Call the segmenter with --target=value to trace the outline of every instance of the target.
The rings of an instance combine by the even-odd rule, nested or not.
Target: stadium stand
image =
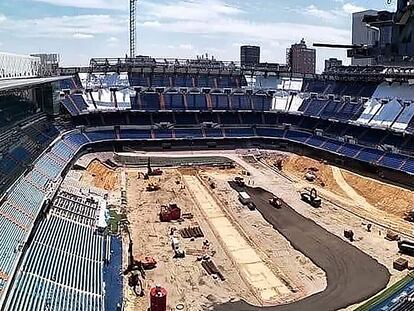
[[[239,88],[248,84],[244,76],[236,76],[228,75],[214,76],[206,74],[196,74],[198,75],[181,73],[173,74],[149,73],[131,73],[129,76],[129,81],[131,86],[146,87],[190,87],[227,88]]]
[[[198,142],[205,143],[235,141],[239,142],[264,141],[269,144],[320,151],[342,161],[353,160],[359,164],[370,165],[376,170],[385,169],[410,176],[414,175],[413,141],[414,125],[413,91],[411,86],[400,84],[340,81],[263,77],[258,79],[259,88],[241,88],[247,85],[246,78],[237,75],[135,72],[128,75],[130,87],[116,91],[103,88],[85,95],[74,93],[62,97],[62,105],[72,118],[62,136],[56,125],[43,115],[32,122],[15,125],[0,135],[0,191],[5,194],[0,204],[0,296],[11,286],[6,303],[19,311],[26,311],[29,305],[40,306],[44,309],[69,310],[109,310],[107,305],[112,283],[106,281],[112,272],[104,263],[108,250],[105,238],[95,232],[97,205],[81,196],[60,191],[53,201],[51,209],[44,215],[45,200],[53,196],[65,170],[82,148],[102,148],[106,142],[118,146],[122,141],[129,144],[149,142],[163,149],[160,139],[166,142],[177,141],[188,147]],[[37,111],[37,106],[16,97],[0,98],[0,118],[9,126]],[[96,84],[111,86],[120,83],[119,76],[104,78],[96,77]],[[61,82],[62,89],[76,89],[76,81]],[[35,226],[32,242],[25,244]],[[79,271],[88,271],[78,279],[74,277]],[[56,262],[68,268],[60,272]],[[79,245],[70,244],[74,240],[85,241]],[[24,111],[15,107],[24,102]]]
[[[49,309],[66,310],[104,310],[104,283],[102,267],[105,259],[105,238],[101,235],[97,234],[95,225],[99,216],[100,204],[93,198],[84,197],[61,191],[56,197],[48,216],[40,222],[32,241],[26,253],[20,270],[14,285],[13,293],[8,299],[8,306],[16,310],[27,310],[27,306],[45,306]],[[82,241],[82,243],[73,243],[73,241]]]

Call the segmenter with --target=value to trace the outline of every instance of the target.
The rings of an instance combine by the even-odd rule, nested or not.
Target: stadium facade
[[[410,73],[400,74],[381,68],[355,68],[351,71],[335,67],[334,71],[318,76],[295,77],[279,72],[256,73],[251,86],[246,83],[252,71],[247,73],[231,63],[225,64],[217,61],[195,60],[168,63],[149,58],[124,63],[118,62],[116,66],[124,66],[128,71],[87,73],[66,77],[27,79],[18,83],[13,79],[0,83],[0,117],[2,121],[0,172],[0,220],[2,227],[0,234],[0,299],[1,310],[98,310],[112,310],[114,303],[123,302],[119,287],[111,287],[110,271],[114,264],[109,257],[112,237],[97,233],[96,223],[90,221],[90,214],[75,215],[68,209],[62,217],[61,206],[71,198],[60,190],[60,185],[67,171],[81,154],[93,151],[110,150],[120,151],[127,146],[146,150],[264,148],[286,150],[326,159],[340,166],[411,186],[414,173],[414,86],[410,84]],[[98,207],[91,205],[87,210],[96,215]],[[99,62],[95,60],[89,70],[95,72]],[[74,246],[71,240],[86,241],[82,245]]]
[[[40,58],[31,56],[13,54],[9,53],[0,53],[0,79],[21,78],[30,78],[39,76],[40,70]]]

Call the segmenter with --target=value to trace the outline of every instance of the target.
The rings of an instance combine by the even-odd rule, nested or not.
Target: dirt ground
[[[289,241],[273,228],[259,213],[250,211],[239,202],[237,194],[230,186],[228,181],[232,180],[237,176],[243,176],[243,170],[239,169],[238,174],[218,171],[213,169],[200,171],[200,174],[206,182],[212,181],[217,185],[213,192],[221,203],[236,224],[238,224],[249,238],[251,243],[261,250],[267,263],[276,273],[295,293],[292,297],[292,300],[298,300],[304,297],[323,291],[327,287],[325,273],[303,254],[293,249]],[[295,258],[294,262],[291,258]]]
[[[404,212],[412,208],[412,193],[404,189],[385,184],[305,157],[269,152],[264,160],[271,166],[280,155],[285,158],[284,173],[292,178],[293,182],[288,181],[260,163],[240,156],[236,151],[230,151],[225,154],[241,166],[233,170],[205,169],[196,171],[192,169],[182,170],[168,169],[162,177],[152,177],[150,181],[161,185],[161,190],[157,192],[145,192],[147,181],[139,178],[137,169],[122,169],[112,171],[99,162],[89,167],[82,180],[98,186],[119,189],[119,183],[126,184],[128,206],[127,213],[131,226],[135,257],[154,256],[158,262],[158,268],[148,272],[145,284],[146,296],[141,298],[135,296],[129,288],[125,288],[126,310],[148,310],[148,290],[157,283],[168,288],[169,309],[174,309],[179,304],[183,304],[186,310],[198,311],[212,305],[220,305],[242,300],[251,305],[266,305],[248,283],[218,234],[197,203],[197,198],[189,192],[182,175],[194,176],[197,172],[206,187],[235,227],[258,252],[261,259],[291,290],[291,294],[283,298],[284,303],[298,301],[313,294],[319,295],[327,286],[326,273],[305,255],[293,248],[290,241],[273,227],[258,211],[252,212],[241,206],[237,199],[237,195],[227,183],[237,175],[243,176],[250,185],[261,187],[280,196],[292,206],[297,212],[343,240],[343,229],[353,229],[356,239],[353,245],[375,259],[391,272],[391,283],[405,275],[392,269],[392,262],[399,257],[397,245],[384,239],[385,231],[384,226],[374,224],[371,233],[366,230],[367,219],[374,219],[381,224],[390,224],[404,232],[412,232],[412,225],[400,219]],[[170,241],[172,228],[179,229],[198,224],[202,229],[211,246],[208,250],[203,249],[203,239],[185,240],[175,232],[187,254],[185,259],[174,259]],[[160,223],[158,216],[160,204],[177,203],[183,211],[194,213],[194,219],[178,223]],[[311,209],[299,199],[298,190],[305,186],[314,186],[324,197],[322,209]],[[205,272],[196,257],[205,254],[209,254],[226,278],[224,282],[214,279]],[[314,170],[318,177],[314,184],[304,181],[304,175],[310,167]],[[127,241],[124,235],[124,262],[127,258]],[[215,183],[215,189],[209,189],[208,184]],[[372,189],[382,195],[376,197]],[[251,176],[245,175],[243,171],[249,171]],[[354,309],[350,306],[347,311]]]
[[[137,297],[130,289],[126,288],[126,310],[143,311],[148,309],[148,292],[151,287],[159,283],[168,289],[168,310],[173,309],[179,304],[183,304],[186,310],[198,311],[211,304],[228,302],[229,300],[242,298],[254,304],[261,304],[252,291],[241,278],[237,269],[215,236],[184,185],[181,175],[175,170],[167,170],[162,177],[152,177],[151,182],[158,183],[162,188],[156,192],[145,192],[146,181],[138,177],[138,170],[127,170],[127,188],[128,208],[127,213],[134,246],[134,257],[153,256],[158,262],[157,268],[147,272],[147,277],[144,285],[146,297]],[[173,259],[174,253],[171,246],[171,229],[178,229],[199,225],[206,236],[193,241],[182,238],[176,230],[173,236],[179,238],[181,247],[186,251],[186,257],[182,259]],[[161,223],[158,216],[160,204],[176,203],[181,208],[183,213],[192,213],[194,218],[183,222]],[[196,257],[209,254],[226,279],[225,281],[216,280],[205,271]],[[203,249],[203,240],[208,240],[210,244],[209,249]],[[192,172],[187,170],[187,175]]]
[[[388,283],[390,275],[387,269],[369,256],[345,241],[330,233],[312,221],[304,217],[284,203],[281,209],[276,209],[268,204],[268,199],[272,197],[272,194],[260,188],[240,188],[232,182],[232,187],[238,191],[247,191],[260,212],[274,227],[290,240],[293,246],[311,259],[326,272],[328,280],[328,287],[323,292],[290,304],[268,308],[269,311],[300,311],[321,310],[334,311],[346,307],[351,304],[362,301],[383,289]],[[239,302],[218,306],[214,310],[254,311],[261,309]]]
[[[93,186],[107,190],[115,190],[118,183],[118,175],[116,171],[108,167],[98,160],[95,160],[90,163],[86,170],[86,174],[83,174],[82,181],[93,185]]]
[[[399,187],[387,184],[365,177],[360,176],[350,172],[342,170],[343,175],[348,184],[367,200],[372,205],[379,209],[400,217],[403,217],[405,213],[414,209],[414,196],[413,192]],[[375,189],[375,191],[371,190]]]
[[[370,178],[347,171],[343,169],[338,169],[342,175],[345,182],[364,198],[369,205],[395,216],[402,218],[406,212],[411,211],[414,207],[414,196],[412,192],[403,188],[384,183]],[[324,189],[345,199],[350,199],[355,201],[355,197],[350,196],[349,188],[340,186],[335,175],[335,168],[325,162],[312,159],[307,157],[291,154],[276,154],[271,155],[265,159],[268,164],[273,165],[278,158],[283,158],[283,170],[287,175],[299,180],[304,181],[306,172],[310,171],[314,171],[317,178],[312,184]]]

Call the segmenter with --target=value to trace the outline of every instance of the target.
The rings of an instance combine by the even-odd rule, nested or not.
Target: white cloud
[[[111,37],[107,39],[107,42],[110,43],[116,43],[120,40],[116,37]]]
[[[352,3],[344,2],[344,0],[337,0],[334,2],[340,3],[340,6],[333,9],[326,10],[319,8],[313,4],[308,6],[304,8],[300,8],[298,7],[291,10],[296,13],[317,18],[321,20],[324,20],[331,23],[336,20],[338,22],[343,21],[347,18],[353,13],[366,10],[365,8],[356,5]]]
[[[265,41],[281,40],[292,41],[290,42],[299,40],[303,37],[310,41],[335,42],[348,42],[350,38],[350,31],[331,27],[301,24],[283,23],[254,23],[238,19],[225,19],[212,23],[205,21],[160,21],[155,24],[142,24],[142,26],[150,29],[167,32],[171,32],[193,34],[216,34],[238,36],[245,38],[245,40]]]
[[[0,14],[0,23],[4,22],[5,20],[6,22],[6,17],[4,15]]]
[[[74,35],[73,33],[73,38],[78,39],[89,39],[94,38],[94,35],[81,33],[75,33]]]
[[[345,13],[351,14],[357,12],[364,11],[365,9],[364,7],[358,6],[351,3],[345,3],[342,8]]]
[[[322,10],[318,8],[314,5],[312,4],[300,11],[302,14],[311,16],[328,20],[331,20],[336,18],[336,14],[334,12],[330,11]]]
[[[187,43],[188,44],[181,44],[177,47],[180,49],[189,50],[193,50],[194,48],[195,47],[191,44]]]
[[[83,8],[103,9],[120,10],[126,10],[128,7],[129,1],[123,0],[122,1],[118,0],[33,0],[31,1],[47,3],[58,6],[72,7]]]
[[[108,35],[127,32],[128,26],[128,19],[124,17],[105,15],[80,15],[76,16],[61,16],[41,18],[35,19],[17,20],[6,19],[1,25],[0,32],[14,31],[17,37],[27,37],[66,38],[71,38],[80,39],[91,38],[97,35],[103,34]]]
[[[223,1],[219,0],[182,0],[177,2],[171,2],[162,4],[150,2],[142,2],[145,13],[158,19],[188,20],[209,21],[214,21],[219,17],[225,17],[234,16],[243,13],[241,9],[235,6],[231,6]]]

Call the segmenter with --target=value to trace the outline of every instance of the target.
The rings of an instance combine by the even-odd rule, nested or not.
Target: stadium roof
[[[69,78],[71,78],[71,76],[59,76],[59,77],[37,78],[28,78],[10,79],[0,80],[0,92],[5,91],[16,89],[31,87],[42,84],[54,82],[62,80]]]

